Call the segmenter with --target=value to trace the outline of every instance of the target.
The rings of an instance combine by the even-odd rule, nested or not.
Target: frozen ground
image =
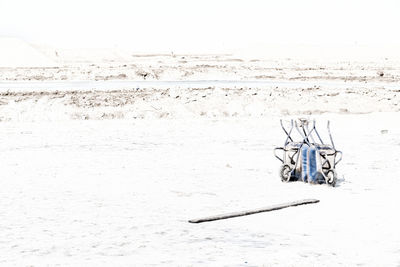
[[[277,115],[259,118],[217,118],[122,120],[11,121],[1,123],[0,155],[2,171],[0,182],[0,265],[5,266],[130,266],[134,265],[209,266],[233,265],[242,266],[400,266],[400,234],[398,210],[400,181],[400,128],[398,113],[377,113],[360,115],[327,113],[316,117],[320,120],[331,119],[333,133],[338,148],[344,151],[344,161],[338,166],[339,182],[337,188],[299,183],[282,184],[278,176],[279,162],[272,156],[272,148],[284,142]],[[250,216],[201,224],[188,224],[188,219],[245,209],[250,209],[305,198],[318,198],[321,203]]]
[[[0,158],[1,162],[0,195],[0,266],[132,266],[153,265],[188,266],[400,266],[400,218],[398,214],[400,179],[400,102],[398,85],[400,64],[397,52],[383,57],[382,50],[374,51],[380,57],[373,60],[360,55],[350,60],[331,55],[331,61],[312,50],[309,54],[318,59],[292,57],[284,52],[280,58],[264,58],[235,55],[215,55],[135,54],[118,51],[74,51],[46,49],[11,40],[4,42],[0,42],[3,51],[0,55]],[[279,126],[279,118],[311,116],[321,122],[331,118],[336,147],[344,152],[344,158],[338,167],[339,181],[337,187],[280,182],[278,171],[281,163],[273,157],[272,149],[284,143],[284,135]],[[321,203],[238,218],[201,224],[189,224],[189,219],[223,213],[257,208],[304,198],[317,198]],[[268,48],[265,53],[275,55]]]

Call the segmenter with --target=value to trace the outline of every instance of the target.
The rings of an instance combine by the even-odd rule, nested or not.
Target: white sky
[[[177,50],[185,48],[195,49],[224,49],[244,47],[256,44],[278,44],[285,43],[326,45],[331,44],[364,44],[369,45],[400,44],[400,0],[353,1],[349,0],[277,0],[273,1],[261,0],[236,1],[232,0],[141,0],[114,0],[110,1],[90,0],[0,0],[0,36],[9,36],[21,38],[31,42],[46,44],[59,47],[119,47],[137,50]]]

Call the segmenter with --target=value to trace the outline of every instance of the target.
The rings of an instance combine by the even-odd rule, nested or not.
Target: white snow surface
[[[1,122],[0,156],[2,173],[0,181],[0,266],[142,266],[146,265],[193,266],[400,266],[400,219],[398,214],[400,179],[400,128],[398,113],[350,114],[343,115],[326,113],[315,117],[322,122],[330,118],[335,145],[344,152],[344,159],[338,166],[339,182],[335,188],[324,185],[311,185],[299,182],[281,183],[278,173],[280,163],[272,154],[273,147],[283,145],[284,135],[279,125],[279,117],[202,119],[80,120],[25,122]],[[317,198],[321,203],[290,208],[272,212],[200,224],[189,224],[189,219],[229,212],[256,208],[305,198]]]
[[[31,45],[19,39],[2,37],[0,35],[0,68],[4,68],[29,67],[54,67],[58,65],[55,62],[39,51]]]

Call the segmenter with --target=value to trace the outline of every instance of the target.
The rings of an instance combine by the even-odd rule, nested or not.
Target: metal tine
[[[315,129],[315,119],[313,122],[314,127],[313,125],[313,127],[310,132],[310,129],[309,131],[308,124],[305,125],[306,129],[308,133],[311,133],[313,129]],[[312,141],[312,143],[316,144],[315,143],[315,141],[312,135],[313,134],[311,134],[309,135]]]
[[[291,127],[288,133],[288,131],[287,131],[283,125],[282,120],[281,118],[280,123],[282,128],[285,133],[286,133],[287,137],[285,141],[285,147],[288,143],[288,140],[289,138],[292,143],[293,141],[293,140],[290,135],[293,129],[293,120],[291,120]]]
[[[313,127],[312,127],[310,132],[308,129],[308,125],[306,125],[306,128],[308,132],[307,137],[307,139],[310,135],[312,141],[313,141],[314,144],[315,142],[313,138],[312,133],[315,129],[315,124],[316,124],[314,119],[313,121]]]
[[[315,130],[314,128],[316,134],[319,139],[321,143],[321,144],[325,144],[324,143],[319,134],[316,128],[316,122],[315,124],[314,122],[314,126]],[[315,122],[315,120],[313,121]]]
[[[333,148],[336,150],[332,137],[330,129],[330,121],[328,120],[327,124],[327,128],[331,143]]]
[[[295,122],[295,127],[296,129],[303,139],[303,143],[305,140],[304,141],[305,137],[303,133],[302,133],[298,127],[297,120]]]
[[[313,120],[313,127],[311,128],[311,132],[308,128],[308,124],[306,124],[306,128],[305,129],[307,130],[306,137],[308,141],[309,136],[313,142],[314,144],[315,142],[313,138],[312,133],[314,131],[315,127],[315,120]]]

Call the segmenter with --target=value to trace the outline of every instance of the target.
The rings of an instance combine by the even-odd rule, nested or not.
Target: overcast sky
[[[214,48],[218,49],[244,47],[255,44],[278,44],[285,43],[308,44],[400,44],[400,1],[394,0],[359,1],[343,0],[328,1],[318,0],[277,0],[273,1],[261,0],[236,1],[232,0],[141,0],[112,0],[108,1],[92,0],[0,0],[0,36],[9,36],[22,38],[31,42],[40,43],[61,47],[114,47],[131,48],[135,50],[171,50],[185,48],[197,49]]]

